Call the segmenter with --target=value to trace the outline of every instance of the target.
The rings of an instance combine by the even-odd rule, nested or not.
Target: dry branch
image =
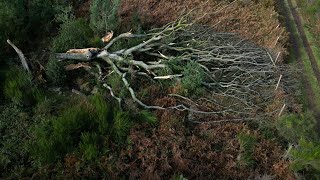
[[[10,46],[13,46],[11,47],[15,50],[19,57],[21,61],[23,68],[29,72],[30,74],[30,70],[26,59],[24,55],[20,49],[18,48],[8,39],[7,42]]]
[[[188,111],[192,113],[206,115],[212,115],[221,117],[242,117],[240,118],[227,118],[231,120],[219,120],[216,122],[239,121],[257,118],[257,114],[274,116],[277,112],[265,113],[266,106],[273,101],[274,93],[274,86],[278,87],[280,83],[278,79],[281,65],[277,65],[268,51],[246,40],[241,39],[233,33],[218,33],[213,31],[211,27],[189,24],[181,19],[162,28],[153,30],[149,33],[144,35],[137,35],[130,32],[121,34],[110,41],[103,49],[95,51],[94,54],[77,53],[77,51],[71,51],[74,53],[61,53],[56,55],[64,59],[91,60],[96,58],[103,59],[107,64],[98,65],[99,74],[98,78],[107,89],[109,89],[111,96],[121,103],[121,99],[117,97],[111,86],[107,85],[105,81],[106,77],[110,76],[110,71],[115,72],[121,79],[124,86],[130,93],[132,99],[143,108],[164,110],[167,109],[175,109],[181,111]],[[179,81],[184,78],[184,74],[183,70],[174,74],[158,74],[159,70],[172,68],[169,62],[173,61],[183,68],[190,62],[198,64],[206,73],[207,78],[203,79],[202,85],[206,93],[205,97],[201,97],[197,100],[193,98],[180,95],[173,96],[177,101],[177,105],[169,107],[165,107],[154,105],[148,105],[138,98],[134,89],[127,79],[127,75],[138,75],[149,78],[155,83],[168,79]],[[114,43],[123,38],[143,38],[142,42],[135,46],[122,49],[109,53],[109,49]],[[147,60],[139,59],[134,59],[133,53],[137,52],[153,57]],[[105,72],[102,72],[102,65]],[[86,53],[92,53],[91,50]]]

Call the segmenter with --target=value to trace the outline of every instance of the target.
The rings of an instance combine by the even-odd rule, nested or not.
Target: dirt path
[[[292,52],[294,56],[297,60],[298,68],[302,70],[301,76],[301,82],[303,86],[306,93],[307,104],[308,108],[312,111],[317,121],[317,126],[319,130],[320,128],[320,113],[318,109],[317,108],[315,100],[315,95],[312,89],[311,83],[309,81],[306,75],[306,70],[305,70],[303,62],[301,53],[299,49],[299,39],[295,36],[294,35],[294,30],[291,25],[290,23],[290,19],[291,15],[292,14],[294,18],[295,24],[298,28],[299,34],[302,39],[303,43],[303,48],[305,48],[308,54],[309,59],[311,63],[313,70],[315,73],[318,83],[320,83],[320,74],[318,66],[309,43],[308,42],[305,32],[304,32],[300,17],[295,9],[293,9],[291,0],[288,0],[291,10],[286,7],[285,2],[281,0],[278,5],[280,11],[282,16],[284,16],[285,20],[284,18],[283,22],[290,33],[290,43],[292,47]]]
[[[317,79],[318,83],[320,83],[320,71],[318,66],[317,61],[314,55],[311,47],[309,42],[308,41],[305,31],[304,32],[302,21],[296,9],[297,8],[294,8],[291,0],[288,0],[288,3],[291,10],[291,13],[294,18],[295,23],[297,27],[298,31],[303,43],[303,45],[307,53],[313,69],[315,75]]]

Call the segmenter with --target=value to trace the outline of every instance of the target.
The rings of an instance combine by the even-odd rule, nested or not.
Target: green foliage
[[[66,79],[66,72],[64,67],[62,63],[57,60],[58,59],[51,58],[47,64],[46,69],[46,74],[49,82],[54,85],[63,85],[65,83]]]
[[[114,115],[113,126],[112,131],[112,135],[115,141],[118,142],[123,142],[128,134],[131,127],[132,123],[130,120],[130,118],[129,113],[121,111],[116,111]]]
[[[23,0],[2,0],[0,3],[0,47],[7,47],[1,51],[0,54],[5,53],[9,47],[6,43],[6,39],[9,39],[15,43],[19,47],[20,45],[35,41],[35,37],[40,37],[45,34],[48,26],[52,21],[55,12],[53,8],[53,2],[50,0],[30,0],[27,2]]]
[[[102,0],[94,0],[91,2],[90,9],[90,24],[94,31],[96,35],[102,35],[108,31],[112,30],[116,30],[116,29],[118,25],[117,11],[120,5],[120,0],[112,0],[108,1]]]
[[[138,122],[148,122],[153,123],[157,120],[151,113],[146,111],[141,113],[137,116],[131,116],[130,113],[120,110],[111,106],[105,101],[101,95],[96,95],[86,100],[77,100],[73,105],[67,104],[65,110],[62,111],[58,117],[49,117],[43,120],[34,128],[33,132],[35,139],[35,143],[31,146],[33,156],[39,163],[53,163],[58,159],[64,157],[67,153],[76,152],[80,152],[85,159],[89,160],[93,160],[102,153],[107,151],[108,147],[107,141],[112,140],[118,144],[126,142],[126,138],[133,124],[133,118]],[[109,136],[113,139],[108,139]]]
[[[75,19],[75,18],[72,13],[72,9],[70,7],[65,9],[61,9],[61,13],[60,14],[56,16],[56,20],[62,23],[60,27],[58,36],[53,39],[53,43],[52,47],[54,52],[64,52],[69,49],[74,48],[82,48],[89,44],[89,42],[92,37],[92,33],[90,28],[88,24],[85,20],[81,19]]]
[[[315,129],[316,125],[316,121],[313,116],[311,112],[307,112],[301,115],[291,114],[283,116],[277,121],[276,126],[279,132],[279,134],[290,142],[297,143],[300,139],[301,138],[305,138],[309,140],[314,140],[318,138]]]
[[[136,115],[136,119],[139,121],[148,123],[152,125],[156,124],[158,122],[156,116],[151,112],[146,110],[142,110]]]
[[[99,148],[98,150],[97,144],[99,143],[98,139],[98,135],[95,132],[91,133],[85,132],[81,134],[81,141],[79,145],[80,150],[82,153],[85,159],[89,160],[93,160],[97,157],[99,153]]]
[[[183,77],[181,83],[183,87],[187,92],[188,94],[196,92],[197,89],[201,87],[205,77],[205,73],[201,66],[196,62],[190,61],[189,61],[183,71]]]
[[[175,180],[189,180],[187,178],[182,175],[184,174],[179,174],[181,175],[175,175],[170,179]]]
[[[20,107],[11,103],[4,106],[0,106],[0,130],[1,134],[0,139],[0,177],[2,177],[6,174],[8,174],[12,171],[18,171],[27,167],[23,166],[24,165],[28,166],[29,158],[28,160],[29,154],[27,147],[27,144],[29,140],[29,133],[28,131],[29,127],[33,125],[34,121],[25,111]]]
[[[19,42],[16,40],[22,41],[22,36],[26,35],[26,33],[25,29],[20,29],[18,32],[17,29],[18,29],[24,25],[24,16],[26,12],[23,5],[23,1],[19,0],[7,1],[9,0],[5,0],[0,1],[0,45],[1,47],[5,47],[6,38],[7,39],[12,37],[16,37],[15,42],[15,43]]]
[[[290,151],[290,155],[293,159],[292,168],[295,171],[299,171],[304,170],[306,175],[315,177],[320,178],[319,173],[320,175],[320,145],[318,141],[318,143],[314,143],[310,141],[308,141],[302,138],[303,139],[300,139],[298,147]]]
[[[4,95],[9,99],[16,103],[29,105],[38,102],[43,98],[43,94],[41,90],[39,90],[36,86],[32,84],[32,79],[31,75],[23,70],[14,68],[7,73],[5,82],[4,87]]]
[[[123,98],[127,96],[128,96],[129,92],[128,93],[127,87],[126,89],[122,81],[120,76],[114,73],[110,76],[109,76],[107,80],[107,84],[112,87],[113,90],[116,95],[117,96],[121,98]]]
[[[94,107],[95,107],[95,112],[96,116],[95,116],[94,120],[98,125],[98,132],[101,134],[105,134],[109,127],[109,121],[112,117],[112,109],[103,98],[103,97],[99,95],[96,95],[91,98],[91,102]]]
[[[256,138],[250,135],[243,133],[239,133],[237,137],[240,144],[240,148],[241,152],[238,157],[238,163],[242,166],[249,166],[249,167],[253,166],[255,162],[252,156],[253,155],[256,142]]]

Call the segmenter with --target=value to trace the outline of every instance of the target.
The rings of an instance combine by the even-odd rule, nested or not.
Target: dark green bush
[[[30,74],[23,70],[15,68],[14,68],[8,72],[6,76],[5,84],[4,85],[4,95],[9,99],[16,103],[30,105],[40,101],[44,96],[41,90],[35,85],[33,85],[32,80],[31,74]]]
[[[187,92],[188,94],[193,93],[194,93],[201,87],[205,77],[205,73],[203,69],[197,62],[189,61],[183,71],[183,77],[181,82],[182,86]]]
[[[93,0],[92,2],[91,0],[90,11],[90,24],[96,35],[100,36],[105,34],[106,32],[111,30],[115,31],[117,28],[118,24],[117,11],[119,7],[120,3],[120,0],[111,0],[107,1],[103,0]]]
[[[63,85],[65,83],[66,79],[66,72],[64,67],[62,63],[57,60],[58,59],[51,58],[47,64],[46,69],[46,73],[49,83],[50,83],[54,85]]]
[[[109,145],[105,143],[111,140],[115,143],[124,143],[134,121],[139,122],[146,122],[155,123],[156,119],[151,113],[146,111],[132,117],[128,112],[124,112],[111,106],[100,95],[96,95],[87,100],[77,100],[70,108],[70,104],[66,105],[68,109],[64,110],[58,117],[50,117],[44,120],[38,125],[34,129],[35,142],[32,146],[32,153],[35,159],[42,163],[53,163],[58,159],[64,157],[67,153],[78,152],[87,160],[94,160],[99,155],[107,151]],[[108,139],[109,136],[113,139]]]
[[[0,47],[5,47],[9,48],[10,47],[6,45],[6,39],[10,39],[16,43],[14,44],[18,44],[26,41],[21,37],[26,37],[27,32],[26,28],[21,28],[26,24],[25,22],[26,10],[25,10],[23,1],[19,0],[15,0],[11,1],[7,0],[3,0],[1,1],[0,2]],[[0,52],[1,55],[4,52]]]
[[[92,33],[88,23],[83,19],[76,19],[74,15],[73,14],[72,9],[70,6],[65,8],[59,8],[60,12],[56,17],[56,21],[62,23],[59,30],[59,34],[53,40],[53,42],[52,47],[54,52],[64,52],[68,50],[68,49],[77,48],[83,48],[87,45],[88,45],[90,40],[93,36],[93,33]]]
[[[9,48],[12,48],[6,44],[6,39],[9,39],[15,43],[18,47],[26,44],[30,44],[38,40],[37,38],[40,38],[47,34],[49,30],[48,25],[50,25],[54,17],[55,12],[53,6],[53,1],[49,0],[30,0],[27,2],[23,0],[1,0],[0,3],[0,47],[4,47],[0,53],[7,53]]]
[[[29,153],[27,143],[30,141],[28,129],[33,125],[34,121],[22,108],[14,104],[11,103],[0,107],[0,130],[1,134],[0,139],[0,177],[5,177],[15,171],[14,175],[18,175],[21,170],[23,170],[29,166],[28,162],[30,161],[29,157]]]
[[[67,153],[78,152],[87,160],[93,160],[99,155],[107,151],[109,145],[105,142],[112,141],[117,144],[121,144],[125,142],[127,136],[134,121],[139,122],[148,122],[153,123],[156,121],[154,116],[149,112],[140,113],[136,116],[132,116],[128,113],[111,106],[100,95],[96,95],[87,100],[76,100],[75,105],[67,105],[66,109],[57,117],[50,117],[44,120],[34,128],[33,134],[35,138],[35,142],[32,146],[32,153],[35,159],[41,163],[53,163],[58,159],[64,157]]]

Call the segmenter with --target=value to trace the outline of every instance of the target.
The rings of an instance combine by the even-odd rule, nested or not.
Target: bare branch
[[[31,73],[26,59],[24,55],[20,49],[18,48],[8,39],[7,42],[10,46],[13,46],[11,47],[15,50],[19,57],[21,61],[22,65],[25,70],[27,70],[27,72]]]

